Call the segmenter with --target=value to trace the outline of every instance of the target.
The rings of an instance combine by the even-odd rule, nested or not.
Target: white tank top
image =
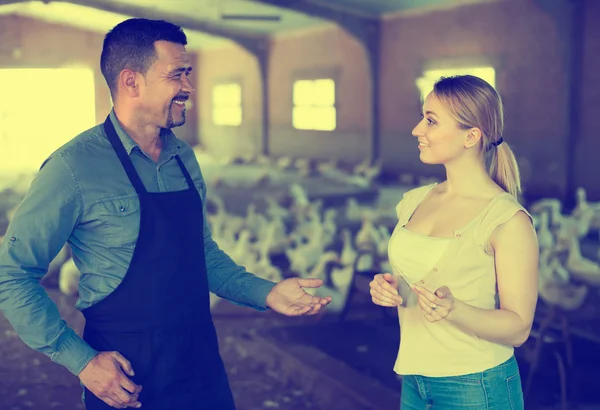
[[[447,238],[433,237],[413,232],[403,226],[395,231],[390,240],[389,247],[389,257],[390,261],[408,284],[416,283],[425,277],[437,263],[446,250],[453,238]]]
[[[480,372],[493,367],[507,360],[514,353],[512,346],[487,341],[459,328],[449,321],[444,320],[433,323],[427,321],[420,310],[417,298],[407,285],[417,282],[430,291],[434,291],[441,286],[448,286],[456,298],[468,304],[483,309],[499,308],[494,255],[489,244],[491,234],[495,228],[507,221],[520,211],[528,212],[509,194],[501,194],[491,200],[488,206],[466,226],[455,231],[453,238],[436,238],[415,233],[404,228],[416,208],[433,185],[428,185],[407,192],[396,208],[398,215],[398,223],[388,244],[389,258],[394,275],[399,276],[399,293],[404,297],[404,305],[398,308],[401,332],[399,349],[394,368],[397,374],[418,374],[433,377],[443,377]]]

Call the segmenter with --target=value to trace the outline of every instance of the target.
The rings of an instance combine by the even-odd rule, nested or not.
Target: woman
[[[529,336],[537,300],[538,243],[530,214],[519,204],[520,184],[518,167],[512,151],[503,139],[503,109],[500,97],[488,83],[474,76],[458,76],[439,80],[424,102],[422,118],[412,132],[417,139],[421,161],[427,164],[443,164],[446,171],[446,181],[421,187],[408,191],[396,207],[399,221],[389,243],[388,251],[393,273],[378,274],[370,284],[373,303],[381,306],[398,307],[401,330],[401,342],[394,370],[402,376],[401,410],[524,409],[519,371],[513,349],[523,344]]]

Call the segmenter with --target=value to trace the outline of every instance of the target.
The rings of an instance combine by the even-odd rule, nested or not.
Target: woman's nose
[[[420,121],[413,129],[412,131],[412,135],[416,137],[418,137],[422,135],[423,134],[422,130],[421,126],[420,128],[421,123]]]

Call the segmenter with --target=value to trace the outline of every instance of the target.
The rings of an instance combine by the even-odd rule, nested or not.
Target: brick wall
[[[199,117],[200,142],[217,155],[236,155],[260,152],[262,129],[262,99],[260,77],[257,59],[243,48],[236,46],[230,46],[226,48],[200,53],[197,66],[198,78],[197,90],[198,104],[197,110]],[[242,87],[242,123],[240,127],[222,126],[215,126],[212,121],[212,106],[211,102],[212,88],[216,82],[233,81],[241,83]]]
[[[532,197],[565,195],[566,185],[566,148],[570,142],[569,108],[570,30],[568,1],[504,0],[421,14],[402,15],[383,21],[382,41],[380,120],[381,124],[381,148],[386,171],[393,174],[401,172],[443,176],[443,168],[420,164],[415,143],[410,133],[418,118],[420,103],[415,81],[428,64],[488,60],[497,70],[497,86],[505,102],[506,120],[505,137],[515,150],[519,161],[527,194]],[[339,28],[326,28],[284,37],[274,41],[270,65],[269,93],[270,97],[271,153],[324,158],[336,157],[350,161],[358,161],[368,152],[369,96],[369,81],[365,54],[357,41]],[[297,131],[291,127],[291,86],[295,73],[311,71],[334,71],[338,77],[338,129],[331,133]],[[600,2],[587,0],[584,81],[590,84],[583,92],[583,137],[577,149],[576,181],[587,187],[592,197],[600,194],[600,188],[593,187],[590,166],[599,151],[595,135],[600,88],[597,74],[600,63],[598,25],[591,24],[600,16]],[[228,52],[210,51],[201,55],[214,67],[227,67],[228,76],[243,76],[249,88],[245,90],[245,101],[261,101],[256,62],[249,66],[233,62],[247,61],[232,48]],[[219,77],[204,73],[201,84]],[[203,93],[200,104],[209,104],[209,94]],[[258,145],[259,138],[252,134],[247,137]],[[235,133],[238,139],[247,131],[242,128]],[[251,132],[258,132],[259,126],[249,124]]]
[[[418,118],[419,101],[415,80],[430,63],[486,57],[497,69],[497,86],[505,102],[506,120],[505,139],[514,146],[520,162],[527,192],[532,196],[564,195],[566,180],[566,161],[565,148],[572,144],[569,113],[570,79],[569,17],[567,0],[505,0],[416,15],[399,16],[383,21],[382,41],[380,120],[381,124],[381,151],[387,173],[409,172],[441,176],[443,169],[422,165],[410,132]],[[368,151],[369,143],[370,102],[367,63],[362,46],[349,34],[330,25],[274,39],[269,65],[270,131],[269,149],[271,154],[343,159],[352,162],[360,161]],[[178,136],[193,143],[199,139],[210,149],[221,154],[239,154],[259,151],[262,131],[262,98],[258,64],[256,58],[240,47],[231,47],[199,53],[194,73],[196,89],[195,108],[188,111],[188,124],[176,130]],[[110,108],[107,88],[98,68],[103,35],[46,23],[23,17],[0,16],[0,67],[59,67],[82,64],[94,67],[96,75],[97,122],[102,121]],[[581,139],[577,141],[575,173],[577,183],[587,188],[592,199],[600,199],[600,185],[595,183],[594,165],[600,155],[600,141],[595,135],[599,128],[600,82],[597,74],[600,70],[600,30],[595,22],[600,18],[600,1],[582,0],[580,4],[585,6],[583,83],[581,99]],[[292,81],[309,72],[333,74],[337,81],[338,128],[332,133],[294,130],[292,126]],[[217,127],[212,124],[210,99],[213,83],[224,80],[242,81],[243,121],[242,127]]]
[[[326,27],[307,31],[301,34],[291,34],[273,41],[269,69],[270,130],[269,149],[270,155],[286,155],[328,158],[335,157],[355,161],[360,160],[368,148],[367,127],[369,119],[369,81],[364,51],[352,37],[337,28]],[[202,127],[202,139],[209,147],[218,146],[220,152],[229,150],[233,153],[239,153],[243,150],[260,150],[260,144],[262,100],[258,63],[254,57],[241,48],[230,48],[222,50],[213,50],[201,53],[199,61],[203,91],[200,98],[200,114]],[[308,73],[336,77],[337,117],[338,125],[335,132],[325,132],[297,130],[292,127],[292,83]],[[210,121],[210,90],[214,82],[228,78],[241,78],[244,86],[243,93],[244,124],[240,127],[216,127],[209,125]]]
[[[565,163],[564,148],[568,138],[568,82],[564,27],[557,20],[561,10],[544,10],[533,1],[512,0],[475,5],[421,15],[402,17],[385,22],[383,33],[382,92],[381,115],[382,137],[382,153],[386,162],[393,171],[412,171],[439,176],[445,175],[442,167],[433,167],[419,163],[417,147],[410,131],[419,119],[420,103],[414,81],[420,76],[427,64],[435,61],[464,60],[485,57],[496,69],[496,86],[504,100],[506,120],[504,136],[506,141],[513,146],[522,168],[525,188],[530,195],[548,195],[562,192],[565,187]]]
[[[583,47],[584,54],[582,83],[581,124],[581,138],[576,145],[576,156],[575,175],[578,183],[586,188],[590,199],[600,202],[600,184],[598,180],[600,157],[600,36],[600,26],[598,22],[600,18],[600,2],[593,0],[585,0],[584,27],[585,39]]]
[[[335,158],[359,162],[369,151],[368,125],[370,121],[370,81],[365,53],[360,43],[347,33],[337,28],[313,29],[303,35],[292,35],[274,41],[271,58],[269,87],[271,108],[271,135],[270,148],[274,155],[288,154],[320,158]],[[292,125],[292,81],[312,72],[317,76],[323,75],[335,77],[336,85],[337,125],[335,132],[325,132],[301,130],[294,129]]]

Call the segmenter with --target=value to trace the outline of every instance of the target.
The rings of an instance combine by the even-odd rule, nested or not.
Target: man
[[[185,102],[194,90],[188,78],[192,67],[185,50],[186,36],[179,27],[164,21],[130,19],[119,24],[105,36],[100,65],[115,104],[105,123],[82,133],[50,156],[42,166],[8,228],[5,241],[0,250],[0,308],[25,343],[71,370],[83,383],[87,410],[144,406],[148,409],[235,409],[220,353],[209,307],[209,290],[238,304],[261,310],[269,308],[285,315],[315,314],[332,299],[309,296],[302,287],[321,287],[322,281],[296,278],[273,283],[254,276],[235,264],[214,242],[205,215],[206,187],[192,149],[169,130],[185,123]],[[86,318],[83,340],[61,319],[57,308],[38,282],[65,242],[69,243],[81,273],[78,306]]]

